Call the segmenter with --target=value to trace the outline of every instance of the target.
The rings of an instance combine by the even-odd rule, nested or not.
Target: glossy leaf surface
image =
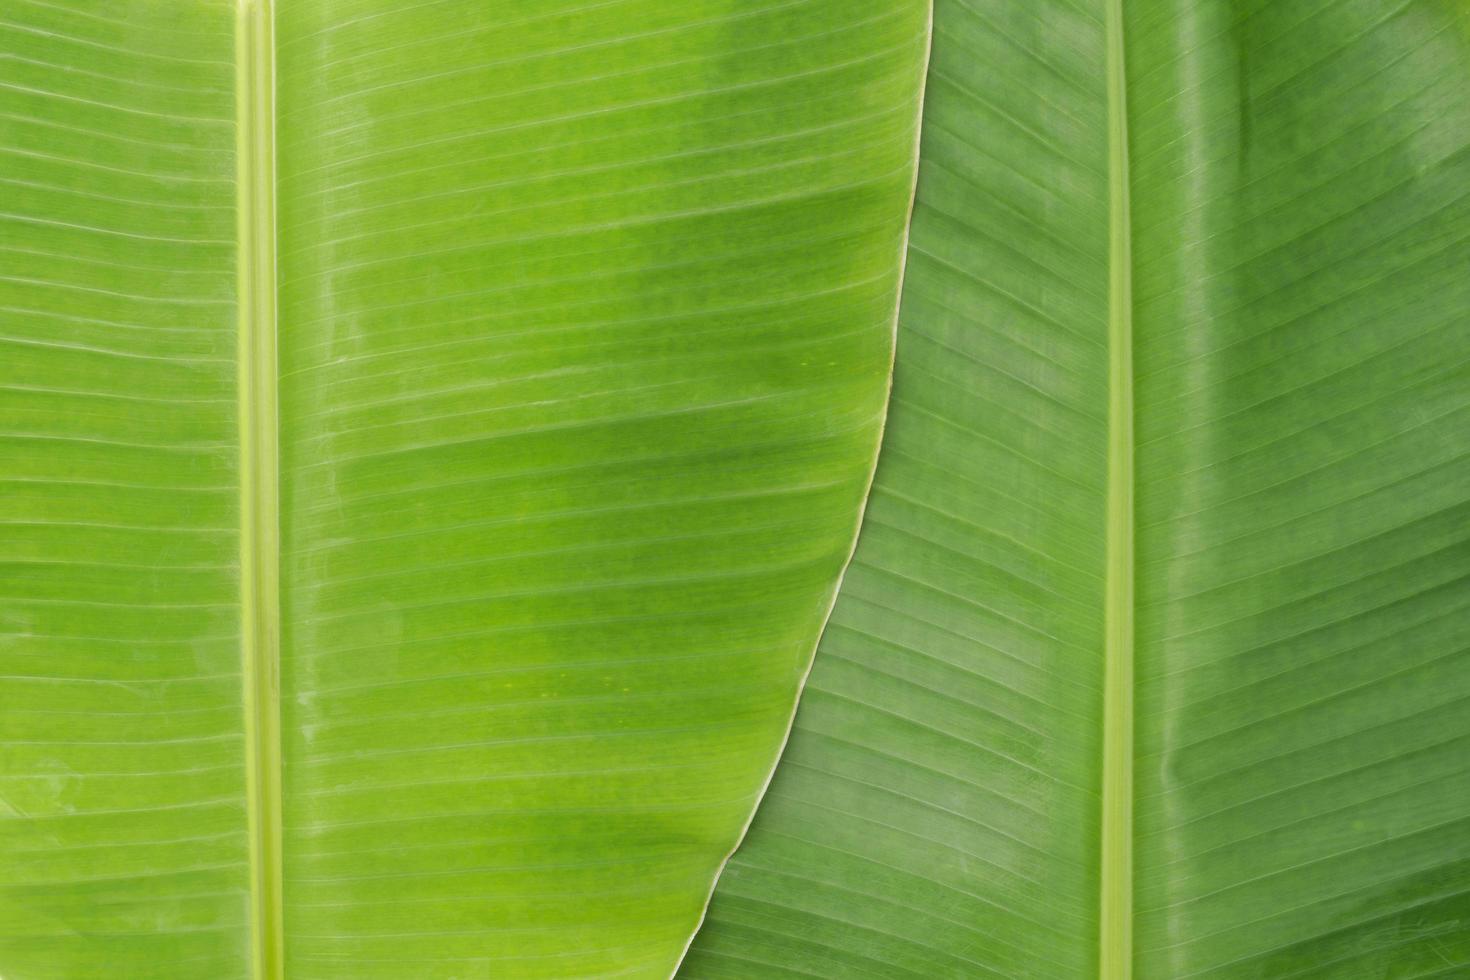
[[[1470,19],[1460,2],[1123,2],[1121,29],[1110,32],[1105,3],[938,0],[921,161],[890,421],[867,519],[778,774],[743,847],[729,864],[683,977],[1073,977],[1096,975],[1100,947],[1122,939],[1099,931],[1105,595],[1110,322],[1109,191],[1108,129],[1126,123],[1131,226],[1133,471],[1136,602],[1132,972],[1146,978],[1453,977],[1470,969],[1470,830],[1467,485],[1470,311]],[[1126,62],[1126,114],[1109,114],[1105,82],[1110,42]]]
[[[770,771],[855,532],[884,414],[901,251],[911,192],[924,40],[922,4],[879,0],[857,4],[523,4],[419,6],[344,1],[282,5],[278,13],[284,821],[287,975],[352,977],[668,975]]]
[[[927,10],[919,2],[507,4],[340,2],[282,5],[275,24],[276,91],[261,93],[258,6],[140,1],[114,5],[17,0],[3,18],[4,299],[3,710],[0,972],[7,977],[276,977],[270,946],[281,939],[289,977],[668,975],[770,771],[855,532],[885,407],[901,259],[912,186]],[[280,629],[280,750],[246,695],[276,684],[267,648]],[[279,459],[279,510],[255,492]],[[281,879],[285,900],[261,902],[260,880]],[[273,100],[262,127],[236,113]],[[274,252],[277,278],[256,282]]]
[[[935,0],[877,0],[283,3],[273,24],[257,2],[11,0],[0,19],[0,976],[15,977],[661,977],[674,970],[771,769],[863,508],[883,416],[900,274],[904,277],[892,406],[861,533],[775,781],[679,972],[688,977],[1455,977],[1470,969],[1470,836],[1466,357],[1470,344],[1470,17],[1459,0]],[[904,259],[922,76],[931,36],[917,205]]]
[[[0,463],[0,835],[0,976],[239,976],[246,973],[249,888],[238,581],[240,499],[236,430],[235,125],[233,12],[227,3],[49,5],[17,1],[0,10]]]

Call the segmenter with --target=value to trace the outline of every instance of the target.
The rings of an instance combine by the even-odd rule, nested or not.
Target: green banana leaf
[[[1459,0],[1122,0],[938,0],[889,428],[859,544],[803,697],[794,734],[746,842],[727,869],[681,977],[1083,977],[1388,978],[1470,976],[1470,246],[1470,7]]]
[[[116,0],[8,0],[0,25],[0,977],[859,977],[1444,977],[1470,974],[1470,502],[1470,152],[1470,8],[1454,0],[912,0],[413,0]]]
[[[511,2],[332,0],[267,6],[206,0],[14,0],[0,12],[2,496],[0,500],[0,977],[26,978],[669,976],[771,771],[858,527],[886,405],[904,239],[912,197],[928,18],[923,3]]]

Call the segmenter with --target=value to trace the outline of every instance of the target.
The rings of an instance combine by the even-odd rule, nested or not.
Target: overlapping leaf
[[[1140,978],[1451,977],[1470,971],[1470,778],[1467,765],[1470,382],[1470,20],[1462,3],[1174,1],[1122,5],[1132,232],[1137,587],[1133,967]],[[888,434],[858,551],[821,647],[788,751],[745,845],[732,861],[682,975],[693,977],[1081,977],[1097,970],[1098,928],[1107,360],[1108,165],[1104,3],[938,0],[919,185]]]
[[[276,22],[272,241],[240,217],[240,152],[271,158],[237,122],[247,78],[236,4],[14,0],[0,14],[0,846],[0,972],[9,977],[271,977],[260,952],[259,875],[283,879],[284,974],[291,977],[666,976],[681,957],[717,871],[762,790],[862,508],[884,405],[930,11],[922,0],[459,2],[282,4]],[[688,977],[1078,977],[1096,973],[1100,943],[1130,940],[1139,977],[1450,977],[1470,969],[1466,427],[1470,238],[1470,17],[1456,0],[937,1],[892,403],[877,483],[783,763],[680,971]],[[1101,936],[1102,750],[1111,424],[1109,351],[1130,335],[1136,600],[1132,929]],[[280,623],[280,749],[280,863],[264,870],[250,838],[275,805],[250,783],[242,622]],[[257,475],[238,433],[267,422],[278,437],[280,554],[240,526]],[[264,243],[277,254],[278,320],[238,304],[242,254]],[[278,423],[239,387],[253,330],[276,338]],[[240,585],[242,553],[279,570],[280,609]],[[1106,97],[1110,47],[1127,92],[1120,112]],[[1126,322],[1108,312],[1121,284],[1133,290]],[[1128,165],[1109,160],[1108,139],[1123,133]]]

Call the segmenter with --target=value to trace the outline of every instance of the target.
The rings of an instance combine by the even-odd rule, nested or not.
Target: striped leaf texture
[[[922,3],[394,2],[229,3],[207,0],[15,0],[0,11],[0,178],[3,182],[0,497],[0,976],[20,978],[352,978],[669,976],[776,759],[859,522],[886,407],[902,257],[914,177],[928,13]]]
[[[466,978],[1368,980],[1470,977],[1470,6],[1451,0],[10,0],[0,6],[0,975],[7,980],[462,980]]]
[[[681,977],[895,977],[1397,978],[1470,976],[1470,590],[1470,274],[1470,10],[1461,2],[938,0],[891,411],[868,515],[782,762],[745,844],[729,865]],[[1120,722],[1133,738],[1126,768],[1107,772],[1107,733]],[[1120,537],[1133,551],[1130,602],[1111,589]],[[1121,653],[1133,678],[1123,697],[1107,681]],[[1109,366],[1119,344],[1131,345],[1131,380]],[[1117,650],[1109,626],[1132,619],[1132,643]],[[1122,426],[1132,464],[1115,475]],[[1132,411],[1117,413],[1120,381]]]

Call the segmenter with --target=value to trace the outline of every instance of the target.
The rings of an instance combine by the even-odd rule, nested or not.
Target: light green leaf
[[[781,765],[746,842],[727,868],[682,977],[1110,977],[1458,977],[1470,973],[1470,592],[1470,417],[1470,13],[1459,0],[1123,0],[937,0],[916,212],[903,297],[893,404],[868,515]],[[1131,338],[1131,365],[1109,362]]]
[[[13,0],[0,13],[0,337],[0,976],[30,978],[668,976],[769,774],[856,529],[883,420],[914,161],[928,10],[920,0],[507,2],[343,0],[282,4],[271,40],[269,11],[254,3]]]

